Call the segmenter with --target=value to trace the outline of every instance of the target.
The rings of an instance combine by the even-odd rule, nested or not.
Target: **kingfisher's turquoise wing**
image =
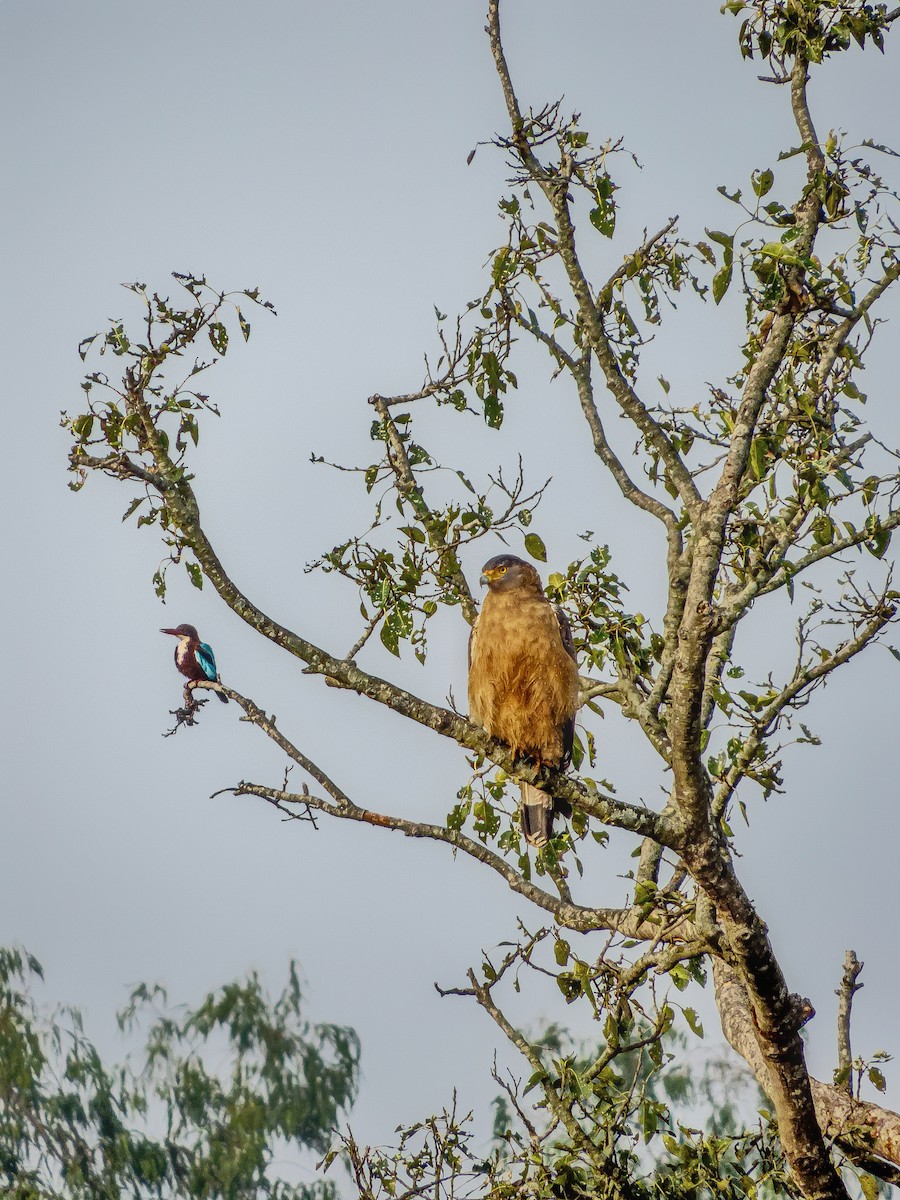
[[[215,659],[212,648],[207,643],[200,643],[196,653],[198,662],[207,678],[211,681],[217,681],[218,677]]]

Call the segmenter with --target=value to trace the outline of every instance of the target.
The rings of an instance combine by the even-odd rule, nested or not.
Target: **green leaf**
[[[199,564],[195,562],[185,563],[187,572],[192,583],[199,591],[203,586],[203,575]]]
[[[882,558],[886,551],[891,539],[892,530],[883,528],[877,514],[872,514],[866,519],[865,528],[871,539],[865,543],[868,550],[878,559]]]
[[[583,991],[581,983],[570,973],[565,972],[557,976],[557,985],[563,996],[567,1004],[571,1004],[581,996]]]
[[[684,965],[679,963],[670,969],[669,973],[670,977],[678,990],[684,991],[690,982],[690,977],[687,969]]]
[[[712,286],[712,292],[714,301],[718,306],[727,291],[732,279],[733,269],[733,264],[729,261],[719,269],[713,277]]]
[[[523,1095],[527,1095],[533,1088],[542,1082],[546,1077],[546,1073],[544,1070],[539,1068],[530,1076],[524,1088]]]
[[[780,242],[770,242],[763,245],[760,250],[760,255],[782,262],[786,265],[791,265],[795,266],[802,265],[800,257],[795,250],[791,249],[790,246]]]
[[[774,173],[769,168],[760,172],[753,172],[751,176],[752,184],[754,192],[758,198],[764,197],[771,189],[774,182]]]
[[[487,424],[490,428],[498,429],[501,425],[503,420],[503,405],[497,394],[492,392],[485,396],[483,401],[484,417]]]
[[[834,1072],[833,1080],[835,1085],[841,1088],[850,1080],[852,1069],[849,1064]]]
[[[380,639],[382,643],[388,651],[399,658],[399,646],[397,630],[390,618],[382,624],[380,631]]]
[[[750,466],[752,474],[756,480],[762,480],[765,476],[767,457],[769,448],[766,439],[762,438],[755,438],[751,444],[750,453]]]
[[[502,282],[507,273],[507,267],[511,260],[514,266],[515,260],[509,247],[503,247],[495,256],[493,261],[491,274],[493,283],[497,286]]]
[[[251,327],[239,308],[236,309],[240,329],[245,341],[248,341],[251,331]]]
[[[558,965],[563,966],[568,962],[570,951],[570,944],[563,939],[557,939],[554,945],[554,953],[555,959]]]
[[[532,532],[526,535],[524,541],[524,545],[526,550],[530,556],[541,562],[547,562],[547,556],[544,542],[538,534]]]
[[[611,238],[615,232],[616,216],[615,209],[609,204],[595,206],[588,215],[592,225],[605,237]]]
[[[72,431],[79,440],[86,441],[90,436],[92,431],[94,419],[93,415],[89,413],[77,417],[72,423]]]
[[[867,1073],[869,1080],[878,1091],[882,1093],[886,1091],[886,1081],[882,1072],[877,1067],[870,1067]]]
[[[834,540],[836,531],[834,523],[830,517],[825,514],[821,514],[814,522],[812,528],[813,535],[815,542],[819,545],[830,545]]]
[[[843,394],[853,399],[857,399],[864,404],[867,398],[865,393],[862,393],[854,382],[848,380],[841,389]]]
[[[227,330],[222,322],[212,322],[209,327],[208,334],[211,343],[216,352],[223,355],[226,353],[228,344],[228,335]]]
[[[401,526],[399,531],[405,534],[412,542],[423,545],[426,541],[426,537],[423,531],[418,526]]]
[[[571,757],[572,761],[572,765],[575,772],[579,772],[585,756],[584,748],[580,738],[576,732],[573,738],[572,753]]]
[[[862,146],[873,149],[890,156],[895,157],[900,157],[898,152],[885,145],[874,142],[870,137],[862,141]]]
[[[136,497],[129,505],[122,517],[122,521],[125,522],[148,497]]]
[[[704,1033],[702,1024],[699,1019],[695,1010],[691,1008],[684,1008],[683,1013],[684,1017],[692,1031],[698,1038],[704,1038]]]

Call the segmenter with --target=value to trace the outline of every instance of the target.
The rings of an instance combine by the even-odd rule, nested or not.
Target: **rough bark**
[[[810,1084],[817,1122],[826,1137],[838,1143],[854,1162],[866,1151],[900,1169],[900,1115],[875,1104],[854,1098],[842,1088],[811,1079]],[[713,976],[716,1000],[725,1036],[731,1046],[747,1063],[763,1091],[771,1098],[775,1085],[770,1064],[760,1047],[749,997],[736,972],[720,959],[713,959]],[[876,1164],[867,1163],[868,1170]]]

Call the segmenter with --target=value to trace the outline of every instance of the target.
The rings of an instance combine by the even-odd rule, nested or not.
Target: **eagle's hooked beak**
[[[507,566],[500,566],[484,570],[480,577],[479,581],[482,586],[486,586],[491,583],[500,578],[507,573]]]

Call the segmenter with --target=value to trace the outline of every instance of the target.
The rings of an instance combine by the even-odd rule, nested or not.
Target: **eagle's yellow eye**
[[[500,566],[498,569],[498,574],[503,574],[507,572],[507,568],[504,564],[504,566]]]

